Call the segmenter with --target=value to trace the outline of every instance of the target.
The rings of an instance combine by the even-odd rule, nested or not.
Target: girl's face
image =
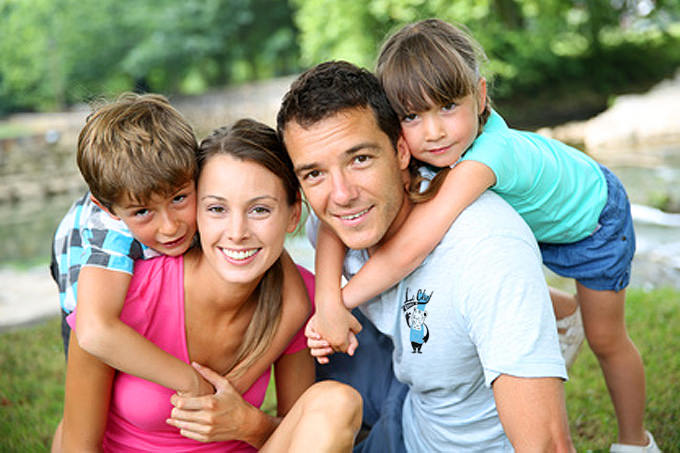
[[[286,233],[294,231],[300,217],[300,201],[289,206],[283,184],[280,178],[256,162],[237,159],[229,155],[217,155],[210,158],[202,170],[198,184],[198,210],[197,219],[203,252],[206,259],[225,281],[237,283],[249,283],[261,278],[282,253]]]
[[[455,164],[461,156],[471,145],[477,136],[479,127],[478,118],[479,112],[483,110],[486,97],[486,87],[485,80],[481,79],[476,93],[470,94],[444,106],[433,106],[428,110],[420,112],[413,112],[405,116],[401,122],[403,136],[413,157],[426,163],[439,167],[447,167]]]

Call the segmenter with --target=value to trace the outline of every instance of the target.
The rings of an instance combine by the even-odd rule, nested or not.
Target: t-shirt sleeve
[[[304,334],[306,324],[306,320],[299,331],[295,335],[283,353],[284,354],[292,354],[307,348],[307,340]],[[310,315],[313,314],[315,306],[314,305],[314,275],[304,267],[297,265],[306,287],[312,307]]]
[[[548,291],[541,268],[536,248],[524,240],[510,235],[498,235],[483,239],[475,248],[477,257],[468,257],[459,268],[464,275],[459,281],[465,286],[467,281],[472,286],[463,288],[461,294],[468,294],[462,307],[469,329],[470,338],[477,348],[484,372],[486,385],[490,385],[501,373],[521,377],[552,377],[567,378],[566,369],[559,348],[556,325]],[[479,276],[486,276],[481,286]]]
[[[93,266],[132,274],[134,266],[134,261],[144,257],[143,247],[131,234],[123,222],[112,218],[102,210],[91,216],[83,230],[83,266]]]
[[[501,193],[508,191],[517,184],[516,178],[520,172],[516,167],[517,161],[513,155],[513,148],[503,137],[498,134],[483,134],[478,137],[473,146],[464,156],[461,160],[471,160],[482,163],[492,170],[496,178],[496,182],[492,189]]]

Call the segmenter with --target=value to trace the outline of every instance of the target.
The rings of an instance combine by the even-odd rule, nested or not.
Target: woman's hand
[[[215,394],[193,397],[176,394],[172,396],[171,403],[175,406],[171,412],[171,418],[167,419],[167,423],[180,429],[180,435],[202,442],[241,440],[257,447],[264,443],[276,426],[276,421],[248,403],[234,388],[226,378],[209,369],[196,363],[191,364],[215,389]]]

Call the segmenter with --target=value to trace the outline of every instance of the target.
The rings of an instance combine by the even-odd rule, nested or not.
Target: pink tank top
[[[114,452],[162,451],[172,452],[192,451],[209,452],[255,452],[255,448],[245,443],[237,441],[206,443],[198,442],[180,435],[178,429],[165,423],[173,406],[169,403],[174,390],[119,371],[114,380],[106,430],[103,443],[104,450]],[[184,320],[183,257],[163,257],[136,261],[134,272],[124,307],[120,319],[165,351],[190,364],[187,346]],[[266,371],[244,394],[244,399],[256,407],[261,407],[270,378],[270,372]],[[291,341],[284,354],[291,354],[306,348],[304,325]],[[314,287],[314,276],[307,270],[298,266],[307,287],[309,296],[313,303]],[[75,314],[71,314],[68,320],[70,325],[74,326]]]

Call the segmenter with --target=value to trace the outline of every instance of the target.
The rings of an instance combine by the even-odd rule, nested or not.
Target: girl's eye
[[[447,112],[445,111],[450,111],[454,109],[455,108],[457,104],[454,102],[452,102],[443,106],[442,106],[441,110]]]
[[[405,117],[402,118],[402,122],[408,123],[413,121],[417,119],[418,115],[414,113],[410,113],[403,116]]]

